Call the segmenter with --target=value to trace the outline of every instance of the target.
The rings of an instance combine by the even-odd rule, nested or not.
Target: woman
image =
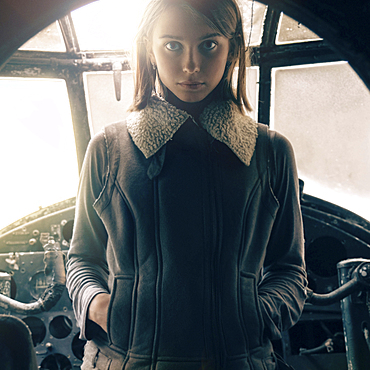
[[[88,339],[82,369],[193,369],[272,370],[278,368],[271,342],[298,320],[304,304],[306,280],[303,257],[303,235],[298,193],[298,183],[292,148],[285,138],[250,119],[244,112],[250,108],[245,91],[245,46],[240,12],[234,0],[152,0],[148,7],[138,34],[136,80],[133,112],[126,121],[108,126],[91,141],[85,160],[79,189],[74,232],[69,254],[67,283],[82,337]],[[238,76],[235,91],[231,79],[238,65]]]

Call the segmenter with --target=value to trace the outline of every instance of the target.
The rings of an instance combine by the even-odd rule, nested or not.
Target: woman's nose
[[[201,59],[199,55],[195,52],[191,50],[189,50],[185,53],[184,57],[183,66],[183,71],[189,73],[195,73],[200,71]]]

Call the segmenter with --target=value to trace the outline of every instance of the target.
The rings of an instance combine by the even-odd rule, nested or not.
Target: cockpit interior
[[[51,240],[66,257],[73,232],[75,203],[79,174],[89,140],[105,125],[125,118],[132,99],[133,88],[132,48],[136,28],[147,0],[63,0],[16,1],[0,0],[0,175],[0,295],[26,305],[18,310],[0,300],[0,314],[12,315],[24,322],[29,329],[38,368],[42,370],[77,370],[81,367],[85,341],[81,340],[67,290],[63,290],[52,308],[36,311],[30,306],[43,297],[50,283],[50,276],[45,268],[45,248]],[[301,188],[301,207],[304,223],[306,263],[310,290],[314,296],[327,296],[347,283],[355,269],[360,279],[365,279],[370,252],[370,2],[363,0],[312,0],[308,2],[297,0],[239,0],[244,19],[244,30],[251,55],[251,64],[248,68],[248,96],[253,106],[252,118],[285,134],[294,146]],[[364,370],[370,368],[370,338],[369,294],[367,282],[341,299],[329,299],[323,304],[307,301],[300,321],[274,343],[275,350],[296,370]]]

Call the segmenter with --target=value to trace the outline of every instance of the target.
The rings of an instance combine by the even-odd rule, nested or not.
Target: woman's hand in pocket
[[[89,307],[88,312],[88,318],[93,321],[97,324],[107,333],[107,321],[108,311],[110,300],[110,294],[104,293],[100,293],[95,296],[92,300]]]

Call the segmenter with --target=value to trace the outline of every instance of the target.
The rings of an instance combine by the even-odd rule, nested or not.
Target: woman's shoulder
[[[258,124],[259,139],[258,141],[260,146],[259,150],[265,154],[270,161],[271,167],[274,169],[273,172],[281,173],[284,169],[291,168],[296,168],[296,161],[293,146],[289,139],[282,133],[263,124]],[[263,136],[266,140],[261,140]]]
[[[103,147],[109,146],[111,142],[117,140],[119,135],[127,131],[126,121],[122,121],[118,122],[110,123],[104,126],[96,133],[92,137],[89,143],[89,147],[92,149],[97,149]]]
[[[127,120],[123,120],[125,121],[120,121],[112,123],[109,124],[103,127],[103,134],[106,140],[111,140],[116,139],[120,136],[125,135],[127,132]]]
[[[94,134],[89,142],[86,152],[85,157],[85,161],[95,162],[102,163],[108,163],[109,159],[112,155],[116,147],[118,148],[119,143],[121,140],[119,133],[122,132],[127,131],[126,126],[124,122],[116,122],[105,126],[98,132]]]
[[[274,150],[275,151],[279,153],[285,153],[289,154],[294,152],[293,147],[289,139],[282,133],[276,130],[271,128],[264,124],[258,123],[258,127],[259,137],[261,134],[266,136],[271,145]]]

